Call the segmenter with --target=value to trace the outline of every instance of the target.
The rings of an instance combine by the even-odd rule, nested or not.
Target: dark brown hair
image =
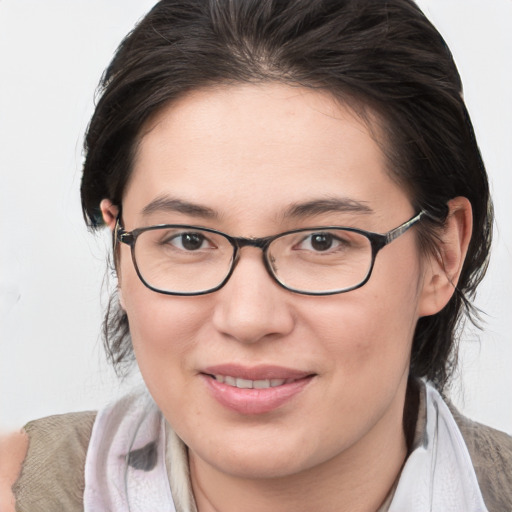
[[[164,0],[159,2],[123,41],[100,83],[101,94],[85,139],[85,160],[81,191],[84,214],[92,229],[102,225],[99,204],[105,197],[120,207],[143,124],[164,105],[191,90],[220,83],[261,82],[276,81],[322,89],[350,105],[364,105],[381,119],[386,141],[384,147],[395,176],[408,192],[415,207],[429,214],[418,230],[421,244],[431,249],[436,247],[435,231],[441,229],[446,218],[448,201],[457,196],[467,196],[473,207],[473,235],[457,289],[447,306],[439,314],[419,319],[414,337],[411,362],[411,375],[431,379],[440,389],[446,384],[456,357],[457,328],[464,315],[474,321],[476,316],[470,301],[486,269],[492,231],[492,209],[487,178],[470,119],[463,101],[461,81],[450,52],[442,37],[411,0]],[[119,368],[133,357],[127,317],[113,298],[106,316],[104,330],[106,346],[112,362]]]

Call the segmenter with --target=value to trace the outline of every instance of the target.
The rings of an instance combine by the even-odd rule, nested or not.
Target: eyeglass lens
[[[360,233],[342,229],[326,229],[322,230],[304,230],[279,236],[270,243],[266,255],[269,268],[279,282],[287,288],[308,293],[324,293],[352,288],[365,281],[372,264],[372,247],[369,239]],[[174,293],[200,293],[216,288],[224,281],[231,271],[235,249],[227,238],[221,234],[197,229],[165,227],[141,232],[137,238],[134,249],[135,263],[142,278],[150,287],[163,292]]]

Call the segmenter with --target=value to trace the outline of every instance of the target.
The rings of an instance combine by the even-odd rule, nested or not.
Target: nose
[[[217,300],[213,316],[213,322],[216,329],[224,335],[243,343],[253,343],[266,339],[274,339],[288,334],[293,330],[295,322],[291,303],[292,293],[280,287],[271,277],[266,270],[261,257],[261,251],[256,248],[242,248],[240,259],[229,280],[224,287],[217,292]]]

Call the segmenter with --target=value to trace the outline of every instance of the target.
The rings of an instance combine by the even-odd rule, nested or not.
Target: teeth
[[[280,386],[286,383],[293,382],[293,379],[275,379],[253,380],[246,379],[220,375],[213,375],[214,378],[219,382],[235,387],[242,389],[263,389]]]
[[[253,381],[240,378],[237,378],[236,381],[236,387],[244,389],[249,389],[253,388]]]
[[[235,386],[236,388],[236,378],[228,376],[225,376],[224,379],[224,383],[225,383],[231,386]]]
[[[252,387],[258,389],[265,389],[271,387],[271,383],[270,380],[266,379],[268,380],[259,380],[253,381],[253,383]]]

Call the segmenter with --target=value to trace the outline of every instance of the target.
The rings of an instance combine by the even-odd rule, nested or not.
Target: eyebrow
[[[370,214],[374,211],[363,202],[348,198],[341,198],[333,197],[331,198],[325,198],[299,203],[294,203],[284,211],[282,216],[284,219],[293,218],[301,218],[334,212]],[[196,217],[211,219],[219,219],[219,214],[214,210],[206,206],[167,196],[159,196],[143,208],[142,213],[145,217],[157,212],[167,212],[180,213]]]
[[[157,212],[169,212],[180,213],[196,217],[212,219],[218,218],[218,215],[216,211],[208,207],[194,203],[166,196],[159,196],[143,208],[142,213],[145,217]]]
[[[367,205],[363,202],[348,198],[330,197],[332,198],[324,198],[301,203],[292,204],[284,213],[284,218],[300,218],[328,213],[340,212],[345,213],[351,213],[370,214],[375,212]]]

